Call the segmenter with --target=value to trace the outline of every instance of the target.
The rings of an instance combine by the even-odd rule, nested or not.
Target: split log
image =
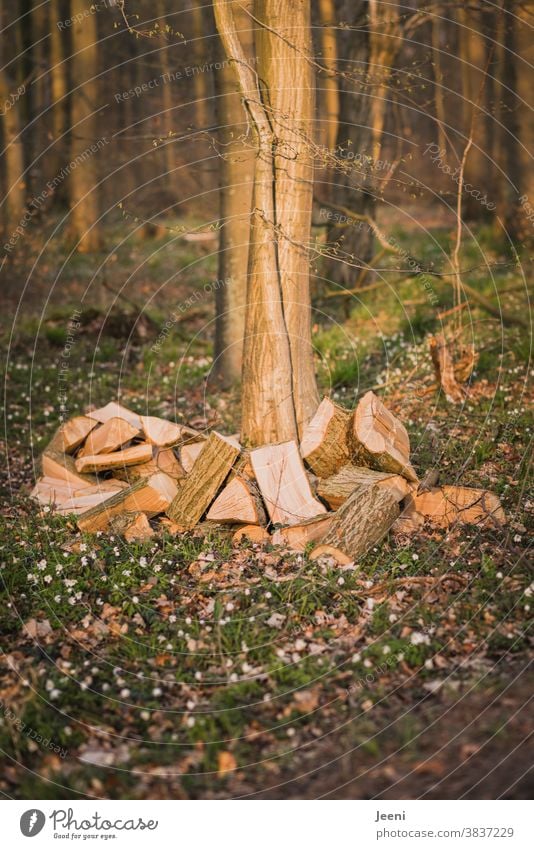
[[[295,551],[303,552],[310,543],[323,541],[322,540],[330,529],[335,514],[331,514],[321,515],[300,524],[278,529],[272,536],[272,543],[280,545],[284,545],[288,548]]]
[[[71,514],[80,515],[101,504],[122,491],[121,482],[115,481],[116,487],[103,489],[97,486],[86,489],[69,499],[63,500],[56,508],[56,512],[63,515],[67,515]]]
[[[137,480],[149,477],[160,472],[164,472],[176,481],[185,477],[185,471],[177,459],[175,454],[172,448],[159,448],[153,445],[152,448],[152,459],[146,462],[131,467],[121,468],[113,471],[113,477],[132,483]]]
[[[310,560],[316,560],[321,557],[329,557],[334,559],[341,565],[348,565],[353,563],[353,560],[342,551],[331,545],[321,544],[312,550],[310,556]]]
[[[185,444],[180,447],[180,462],[186,474],[190,473],[199,455],[206,444],[206,440]]]
[[[263,504],[257,488],[254,483],[235,476],[225,487],[212,504],[206,516],[206,520],[223,523],[267,525],[267,518]]]
[[[93,475],[79,473],[76,467],[75,462],[71,456],[53,447],[53,443],[50,444],[43,453],[38,464],[37,471],[42,476],[64,481],[74,486],[79,489],[85,486],[91,486],[98,483],[98,479]]]
[[[148,444],[141,444],[119,451],[113,453],[82,456],[75,461],[76,470],[80,473],[85,472],[101,472],[111,470],[122,467],[126,467],[146,462],[152,459],[152,446]]]
[[[164,472],[176,480],[185,477],[185,471],[179,462],[172,448],[161,448],[156,449],[155,462],[159,470]]]
[[[451,403],[460,403],[464,398],[464,390],[458,383],[455,376],[453,360],[446,340],[444,334],[438,334],[430,338],[429,344],[431,357],[438,382],[445,394],[446,399]]]
[[[146,480],[141,480],[123,490],[92,509],[79,516],[77,523],[80,530],[87,532],[94,532],[106,529],[112,517],[125,512],[142,512],[150,516],[154,516],[166,510],[171,503],[177,492],[176,482],[163,473],[159,473]]]
[[[183,479],[179,492],[167,510],[167,515],[179,526],[184,530],[189,530],[195,526],[209,506],[226,479],[235,461],[239,455],[239,449],[229,443],[227,439],[213,431],[203,446],[187,478]]]
[[[410,447],[408,434],[401,422],[391,413],[373,392],[369,391],[360,400],[355,411],[350,435],[355,465],[368,465],[372,468],[401,475],[411,481],[416,482],[417,476],[410,462]]]
[[[110,524],[110,528],[113,532],[123,536],[127,542],[142,541],[152,538],[155,533],[151,526],[145,513],[139,512],[133,513],[129,512],[112,518]]]
[[[245,540],[255,543],[262,543],[271,541],[271,537],[267,531],[263,527],[256,525],[246,525],[235,532],[232,538],[233,543],[239,543]]]
[[[85,416],[78,416],[71,419],[61,426],[59,431],[61,435],[62,443],[61,447],[63,451],[69,454],[73,453],[84,441],[90,433],[98,424],[95,420]]]
[[[324,398],[310,422],[305,426],[300,447],[301,456],[312,471],[320,477],[328,477],[334,474],[343,466],[349,463],[348,432],[352,417],[349,411],[336,405],[328,398]]]
[[[456,522],[464,524],[472,524],[483,527],[500,527],[506,523],[506,517],[498,497],[494,493],[481,489],[445,485],[422,493],[413,493],[407,500],[407,505],[433,524],[445,528]]]
[[[362,492],[358,490],[339,508],[329,530],[324,539],[324,544],[333,546],[341,551],[354,562],[363,556],[386,535],[399,515],[399,507],[393,494],[388,490],[375,485]]]
[[[318,495],[334,510],[341,506],[355,490],[364,491],[375,484],[390,490],[398,502],[410,494],[411,488],[406,479],[399,475],[372,470],[365,467],[359,467],[347,464],[334,475],[319,482],[317,490]]]
[[[101,408],[86,413],[86,416],[101,423],[106,423],[109,419],[117,417],[125,420],[140,431],[141,427],[141,419],[139,415],[125,407],[115,402],[110,402]]]
[[[269,445],[250,451],[250,460],[266,507],[273,524],[290,525],[297,524],[326,512],[326,508],[313,496],[300,453],[296,443],[291,441],[276,445]]]
[[[81,450],[78,454],[78,458],[110,453],[115,451],[128,442],[140,434],[140,430],[135,428],[124,419],[113,417],[105,423],[101,425],[91,432]]]
[[[200,436],[199,432],[191,428],[171,422],[161,418],[152,416],[141,416],[142,429],[148,442],[162,448],[176,445],[185,439],[193,437]]]

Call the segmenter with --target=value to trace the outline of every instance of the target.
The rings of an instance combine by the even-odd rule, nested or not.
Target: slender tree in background
[[[337,139],[339,112],[339,91],[337,77],[336,9],[334,0],[318,0],[318,7],[320,26],[320,37],[321,63],[330,73],[322,78],[319,97],[321,104],[319,131],[322,142],[332,151],[335,147]]]
[[[248,130],[247,117],[235,68],[225,60],[221,49],[222,66],[215,74],[217,120],[220,149],[220,218],[221,222],[218,275],[219,285],[216,290],[216,319],[214,372],[224,385],[231,385],[241,377],[246,298],[251,207],[255,162],[255,149]],[[248,13],[252,12],[252,0],[234,0],[231,4],[231,11],[244,55],[251,61],[253,54],[253,20]]]
[[[311,315],[307,245],[310,237],[312,198],[311,138],[314,96],[311,50],[310,8],[307,0],[258,0],[254,4],[254,15],[257,25],[255,70],[249,63],[239,40],[230,0],[214,0],[216,23],[227,55],[237,70],[241,91],[255,132],[256,154],[243,363],[242,414],[242,437],[245,443],[254,445],[296,438],[316,410],[318,399],[311,341]]]
[[[67,69],[65,39],[57,25],[62,18],[60,0],[51,0],[50,9],[50,73],[51,107],[52,111],[51,126],[53,145],[48,153],[51,163],[50,172],[54,175],[58,174],[66,160],[67,138],[65,134],[68,124],[67,78]],[[58,191],[62,191],[64,185],[62,182]]]
[[[165,139],[162,148],[163,162],[166,182],[169,187],[173,196],[178,196],[179,190],[177,183],[177,176],[175,158],[175,147],[172,140],[174,129],[173,116],[174,100],[171,83],[169,81],[174,70],[171,61],[173,53],[173,35],[167,32],[167,39],[162,42],[159,54],[161,66],[162,79],[167,81],[162,86],[163,111],[162,118],[163,135]],[[164,0],[158,0],[157,10],[161,32],[165,33],[167,25],[165,4]]]
[[[338,49],[340,64],[340,111],[337,144],[341,156],[345,157],[346,165],[337,175],[335,191],[336,204],[358,215],[374,217],[376,202],[376,194],[372,173],[373,130],[371,120],[372,87],[369,75],[370,63],[370,52],[369,11],[368,0],[340,0],[337,16],[348,24],[338,32]],[[352,288],[359,271],[354,265],[364,267],[369,263],[373,255],[374,236],[372,231],[365,223],[349,226],[344,223],[331,226],[328,231],[327,239],[338,258],[325,261],[325,276],[345,288]]]
[[[191,13],[192,47],[194,72],[192,77],[195,105],[195,121],[197,129],[205,129],[209,127],[210,121],[210,94],[209,85],[210,75],[202,70],[202,66],[209,63],[210,48],[210,41],[206,37],[207,33],[206,18],[210,11],[209,6],[201,0],[191,0]]]
[[[370,49],[370,74],[373,88],[371,100],[372,158],[375,163],[380,157],[383,131],[387,112],[389,84],[392,67],[399,50],[402,40],[398,10],[394,3],[380,3],[376,0],[368,0],[369,31]]]
[[[16,86],[4,70],[0,70],[0,91],[2,138],[6,188],[4,204],[4,230],[14,229],[20,221],[24,213],[26,192],[24,178],[24,154],[21,136],[20,106]]]
[[[99,117],[98,108],[99,87],[97,77],[99,67],[98,56],[97,14],[87,15],[85,0],[71,0],[70,13],[74,22],[72,26],[71,94],[71,161],[76,164],[71,168],[69,178],[70,202],[70,235],[78,241],[77,249],[82,252],[97,251],[101,245],[99,218],[98,161],[96,154],[86,152],[91,145],[97,142],[102,133],[102,123]]]

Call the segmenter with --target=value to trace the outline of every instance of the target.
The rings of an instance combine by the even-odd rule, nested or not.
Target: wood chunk
[[[353,560],[341,550],[331,545],[319,544],[310,554],[310,560],[316,560],[320,557],[330,557],[337,561],[341,565],[348,565],[353,563]]]
[[[349,498],[338,510],[329,530],[324,539],[324,544],[333,546],[343,552],[354,562],[364,555],[386,535],[399,515],[399,508],[396,500],[390,491],[375,485],[362,492],[358,490],[352,494]]]
[[[82,512],[115,494],[127,485],[120,481],[102,481],[93,486],[86,486],[80,487],[78,483],[72,483],[48,477],[44,477],[38,480],[30,495],[42,504],[47,505],[55,505],[56,512],[65,513],[71,512],[75,513]]]
[[[334,404],[330,399],[325,397],[322,401],[310,422],[305,426],[300,447],[301,456],[312,471],[320,477],[328,477],[336,473],[340,468],[348,463],[350,458],[348,443],[348,432],[352,417],[351,413],[347,410]]]
[[[362,467],[347,464],[334,475],[319,482],[317,490],[318,495],[333,509],[340,507],[356,489],[364,490],[374,485],[382,486],[390,490],[398,502],[410,494],[411,488],[405,478],[388,472],[381,472]]]
[[[239,455],[239,449],[235,447],[219,434],[212,432],[203,447],[187,477],[183,479],[178,493],[167,511],[167,515],[181,527],[186,530],[193,528],[210,505],[220,488],[224,483],[235,461]]]
[[[145,513],[139,512],[129,512],[112,518],[110,524],[110,528],[113,532],[123,536],[127,542],[142,541],[152,538],[155,533],[151,526]]]
[[[300,453],[297,445],[294,440],[276,445],[269,445],[250,451],[250,460],[266,507],[273,524],[292,525],[297,524],[326,512],[326,508],[313,496]]]
[[[180,449],[180,462],[186,474],[190,473],[195,463],[205,444],[205,441],[201,441],[182,445]]]
[[[185,477],[185,471],[179,462],[172,448],[157,448],[155,456],[155,462],[159,470],[163,471],[171,477],[177,480]]]
[[[163,473],[159,473],[148,479],[139,481],[79,516],[77,523],[80,530],[88,532],[94,532],[106,529],[112,517],[125,512],[144,512],[150,517],[166,510],[171,503],[177,492],[176,484],[170,477]]]
[[[152,446],[148,444],[141,444],[123,450],[111,453],[86,456],[78,458],[75,462],[75,467],[78,472],[100,472],[114,469],[114,468],[131,466],[148,461],[152,459]]]
[[[267,517],[257,487],[251,482],[235,476],[225,487],[212,504],[206,516],[207,520],[221,523],[242,524],[256,524],[263,525],[267,524]]]
[[[62,440],[62,450],[68,454],[73,453],[84,441],[90,433],[97,425],[96,421],[86,416],[78,416],[69,420],[60,428],[60,432]]]
[[[267,531],[263,527],[256,525],[246,525],[235,532],[232,538],[233,543],[239,543],[245,540],[255,543],[262,543],[271,541],[271,537]]]
[[[401,422],[391,413],[373,392],[369,391],[360,400],[354,413],[350,438],[352,443],[352,452],[355,465],[368,465],[372,468],[401,475],[411,481],[417,482],[417,476],[410,462],[410,448],[408,434]]]
[[[139,430],[141,429],[141,419],[139,415],[125,407],[115,402],[110,402],[101,408],[86,413],[86,416],[101,423],[106,423],[109,419],[117,417],[124,419],[131,425]]]
[[[498,497],[494,494],[486,490],[446,485],[421,493],[413,493],[407,500],[407,505],[435,525],[445,528],[456,522],[464,524],[473,524],[484,527],[500,527],[506,523],[506,517]]]
[[[140,430],[135,428],[124,419],[113,417],[103,424],[97,427],[88,437],[82,449],[78,454],[78,458],[114,452],[126,443],[140,434]]]
[[[51,443],[43,453],[40,460],[40,472],[42,476],[62,480],[79,488],[97,484],[98,480],[95,476],[86,474],[80,474],[76,467],[75,462],[71,456],[53,448]]]
[[[429,346],[432,361],[438,382],[445,394],[446,399],[451,403],[460,403],[464,398],[464,390],[457,381],[455,376],[453,360],[447,343],[444,334],[440,333],[430,338]]]
[[[178,461],[172,448],[159,448],[156,446],[152,446],[152,459],[146,462],[130,467],[124,467],[117,469],[112,472],[114,478],[124,480],[131,484],[137,480],[149,477],[160,472],[164,472],[177,481],[185,477],[185,471]]]
[[[141,416],[142,429],[148,442],[160,447],[167,447],[178,444],[179,442],[199,435],[199,432],[191,428],[171,422],[162,418],[151,416]]]
[[[56,508],[56,512],[64,515],[73,514],[80,515],[102,503],[114,495],[119,493],[123,490],[118,486],[114,489],[108,489],[102,490],[98,486],[88,488],[81,493],[61,502]]]
[[[278,529],[272,536],[272,543],[286,546],[292,550],[302,552],[306,549],[307,545],[313,542],[321,542],[330,528],[335,514],[331,514],[321,515],[300,524]]]

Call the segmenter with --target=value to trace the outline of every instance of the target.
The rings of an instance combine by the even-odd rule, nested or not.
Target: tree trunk
[[[171,42],[163,41],[159,52],[163,82],[162,88],[163,110],[162,121],[163,135],[166,140],[162,147],[164,174],[164,184],[169,187],[174,201],[179,195],[179,187],[177,183],[177,175],[174,151],[175,147],[173,140],[173,116],[174,100],[169,76],[176,70],[171,64],[171,57],[175,51]],[[161,29],[165,32],[166,20],[166,13],[164,0],[158,0],[157,9]]]
[[[242,102],[238,78],[233,67],[226,61],[215,75],[217,114],[220,148],[220,220],[222,224],[220,235],[218,276],[219,284],[216,289],[216,315],[214,373],[224,386],[228,386],[238,381],[241,377],[247,282],[250,223],[255,162],[255,151],[247,136],[247,115]],[[232,0],[232,10],[245,56],[253,56],[253,32],[251,19],[243,9],[252,10],[252,1],[248,0],[246,4]]]
[[[72,94],[71,122],[71,160],[74,164],[69,173],[70,193],[70,235],[77,240],[77,249],[81,252],[92,252],[100,249],[101,243],[99,216],[99,203],[97,153],[89,152],[90,146],[97,143],[100,124],[98,113],[98,82],[96,78],[99,67],[99,59],[97,29],[97,14],[87,15],[85,0],[71,0],[70,12],[72,17],[79,16],[72,26],[72,42],[73,58],[71,64]]]
[[[23,147],[20,135],[21,130],[19,101],[16,94],[17,90],[4,71],[0,69],[0,95],[2,131],[2,137],[4,152],[6,191],[4,205],[4,227],[7,234],[12,233],[19,225],[24,214],[25,206],[24,159]]]
[[[192,0],[191,5],[192,28],[193,34],[192,47],[195,71],[193,75],[193,88],[195,101],[196,129],[206,129],[210,126],[209,95],[209,74],[201,68],[208,63],[209,57],[206,48],[206,12],[208,11],[200,0]]]
[[[309,289],[309,265],[306,247],[310,236],[313,175],[310,148],[310,138],[313,107],[313,76],[309,56],[311,47],[309,5],[305,0],[257,0],[254,5],[254,16],[268,28],[262,28],[256,41],[256,71],[248,64],[237,35],[230,0],[215,0],[214,5],[217,26],[227,55],[238,72],[240,87],[255,131],[256,151],[243,362],[242,438],[250,446],[296,439],[318,405],[311,341],[311,311]]]
[[[336,19],[335,0],[318,0],[319,19],[321,24],[320,35],[321,62],[331,73],[327,76],[321,78],[320,96],[323,108],[320,117],[320,135],[322,143],[326,145],[329,150],[334,150],[337,141],[339,110],[339,92],[337,79],[334,75],[337,70],[337,46],[335,25]]]
[[[339,63],[342,74],[340,78],[340,110],[337,143],[339,155],[347,160],[336,181],[335,193],[336,203],[360,215],[375,217],[376,195],[366,157],[370,158],[372,154],[371,100],[372,90],[369,79],[370,43],[367,0],[341,0],[339,14],[340,19],[350,24],[350,28],[340,30],[338,34]],[[373,256],[374,235],[365,222],[357,221],[350,222],[343,221],[328,228],[327,240],[334,257],[325,262],[325,277],[345,288],[353,288],[359,270],[355,265],[365,269]],[[344,263],[345,258],[352,266]]]
[[[64,37],[56,24],[62,19],[60,0],[51,0],[50,13],[50,76],[52,111],[52,134],[54,142],[49,154],[51,161],[50,171],[54,176],[59,173],[66,160],[67,140],[66,134],[68,119],[67,84],[67,78],[64,43]],[[55,200],[64,198],[64,182],[59,187]]]

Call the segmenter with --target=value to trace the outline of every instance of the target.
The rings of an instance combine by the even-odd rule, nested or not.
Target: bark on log
[[[78,519],[77,523],[80,530],[87,532],[94,532],[106,529],[112,517],[125,512],[143,512],[152,517],[165,510],[171,503],[177,492],[176,483],[164,473],[160,473],[146,480],[141,480],[108,499],[100,505],[82,514]]]
[[[353,458],[356,465],[368,465],[372,468],[401,475],[411,481],[417,482],[417,476],[409,460],[410,452],[409,438],[406,430],[402,424],[385,406],[373,392],[369,391],[360,400],[355,410],[351,434]]]
[[[278,445],[269,445],[250,451],[250,460],[266,507],[273,524],[293,525],[326,512],[326,508],[314,498],[310,486],[296,442],[292,440]]]
[[[365,467],[359,467],[347,464],[334,475],[319,482],[317,490],[318,495],[334,510],[338,509],[352,494],[357,489],[363,492],[371,486],[377,485],[390,490],[398,502],[410,494],[411,488],[406,479],[399,475],[369,469]]]
[[[389,490],[374,485],[364,492],[356,491],[342,506],[337,512],[330,529],[324,539],[324,544],[334,546],[355,561],[364,555],[386,535],[399,515],[399,509],[396,499]]]
[[[352,417],[351,413],[343,408],[336,405],[328,398],[324,398],[310,422],[305,426],[300,448],[303,459],[316,475],[324,478],[333,475],[343,466],[349,462],[348,432]]]
[[[212,504],[206,516],[207,520],[221,523],[267,525],[267,517],[257,486],[252,482],[235,476],[226,486]]]
[[[176,497],[167,510],[167,515],[180,527],[184,530],[189,530],[195,526],[209,506],[226,479],[233,465],[240,453],[238,448],[213,431],[204,445],[189,474],[183,481]]]

